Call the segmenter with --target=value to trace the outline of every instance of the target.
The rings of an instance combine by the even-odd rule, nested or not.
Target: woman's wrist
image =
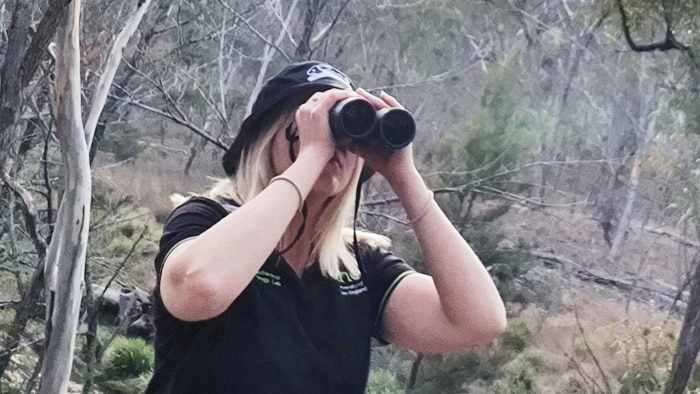
[[[297,161],[303,158],[313,164],[317,164],[321,170],[328,162],[332,157],[334,153],[334,147],[328,147],[316,145],[310,145],[302,148],[298,154]]]
[[[410,224],[413,225],[426,215],[433,203],[433,192],[429,189],[416,169],[414,167],[395,174],[389,181],[392,188],[399,199],[406,213],[406,216]]]
[[[305,199],[306,197],[317,180],[326,164],[329,159],[324,160],[322,152],[311,149],[307,149],[300,152],[297,158],[281,175],[293,181],[301,192]]]
[[[409,196],[415,193],[428,189],[422,177],[415,167],[410,167],[406,168],[403,168],[385,175],[385,177],[396,194],[401,200],[403,196]]]

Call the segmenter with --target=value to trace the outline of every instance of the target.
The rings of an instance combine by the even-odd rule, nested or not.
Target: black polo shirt
[[[154,374],[146,393],[364,393],[369,370],[371,336],[379,339],[383,310],[387,299],[400,280],[414,271],[400,259],[383,249],[360,245],[361,277],[353,280],[347,274],[336,280],[323,276],[317,264],[310,265],[300,279],[281,256],[274,254],[266,261],[253,280],[225,312],[215,318],[198,322],[184,322],[172,316],[163,305],[157,285],[155,291],[156,363]],[[162,264],[169,251],[180,242],[200,234],[227,215],[229,211],[219,203],[205,198],[193,198],[173,211],[166,222],[155,264],[159,281]],[[255,242],[255,234],[251,234],[251,242]]]

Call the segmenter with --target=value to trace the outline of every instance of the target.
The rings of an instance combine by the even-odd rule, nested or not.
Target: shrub
[[[507,331],[503,335],[500,340],[501,345],[504,351],[508,352],[521,353],[528,347],[531,341],[532,337],[531,333],[525,322],[521,320],[513,320],[509,322]]]
[[[111,381],[123,381],[131,379],[140,379],[151,374],[153,369],[154,359],[154,351],[151,345],[142,339],[136,338],[118,337],[108,349],[104,361],[104,369],[100,377],[100,381],[104,382]]]
[[[395,375],[391,371],[380,368],[370,370],[370,372],[366,392],[368,394],[393,394],[401,391],[400,387]]]
[[[540,358],[531,354],[522,353],[501,368],[499,378],[495,380],[492,386],[493,392],[497,394],[511,394],[534,393],[539,392],[536,387],[535,382],[537,372],[542,368],[542,362]]]
[[[625,394],[659,392],[663,390],[664,381],[668,374],[674,352],[676,341],[676,329],[670,322],[663,325],[649,327],[639,326],[630,326],[623,336],[616,338],[612,345],[611,349],[623,355],[626,363],[626,368],[618,373],[617,377],[621,385],[619,393]]]
[[[144,374],[134,378],[101,382],[99,387],[107,394],[141,394],[145,391],[150,380],[150,373],[148,374]]]

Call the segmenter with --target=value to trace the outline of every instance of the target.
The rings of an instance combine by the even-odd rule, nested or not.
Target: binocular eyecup
[[[334,105],[329,114],[330,127],[334,138],[338,140],[346,138],[369,141],[375,141],[393,150],[398,150],[410,144],[414,140],[416,129],[415,122],[410,112],[400,108],[387,108],[377,111],[371,103],[363,98],[351,97],[340,101]]]

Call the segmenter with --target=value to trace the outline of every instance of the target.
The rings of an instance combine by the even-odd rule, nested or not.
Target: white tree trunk
[[[651,118],[646,127],[638,145],[629,179],[629,183],[624,206],[618,227],[616,231],[607,256],[607,260],[611,262],[616,262],[620,258],[625,235],[629,228],[633,209],[636,202],[637,193],[641,171],[641,166],[646,157],[646,152],[656,128],[656,121],[658,110],[649,115]]]
[[[106,97],[120,62],[123,49],[135,31],[152,0],[144,0],[127,22],[115,41],[94,94],[86,129],[82,123],[80,67],[79,26],[81,0],[72,0],[67,18],[58,35],[60,46],[57,62],[57,133],[60,142],[66,185],[59,209],[52,240],[48,250],[44,273],[46,302],[46,341],[39,394],[66,393],[72,367],[85,267],[91,204],[91,174],[89,160],[89,149],[97,121],[106,101]]]
[[[60,143],[65,176],[65,189],[45,267],[47,320],[45,352],[39,393],[53,394],[66,392],[72,365],[81,298],[81,288],[84,272],[90,216],[91,183],[87,144],[84,135],[81,111],[80,58],[79,41],[81,0],[72,0],[66,20],[59,30],[60,49],[57,64],[57,133]]]

